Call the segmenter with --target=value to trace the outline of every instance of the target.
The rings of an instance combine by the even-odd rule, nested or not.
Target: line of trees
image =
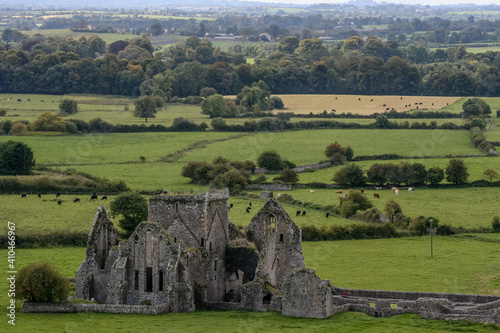
[[[380,186],[389,184],[400,185],[422,185],[426,184],[435,185],[441,183],[446,177],[446,181],[456,185],[466,184],[468,180],[469,175],[467,167],[462,159],[450,159],[449,163],[444,170],[436,166],[427,169],[422,163],[417,162],[413,163],[407,162],[403,162],[399,164],[387,163],[375,163],[366,171],[366,175],[362,168],[355,164],[349,165],[338,170],[335,174],[332,180],[337,184],[351,186],[363,186],[369,183]]]
[[[415,65],[403,58],[409,52],[395,41],[383,42],[376,37],[370,37],[366,41],[356,36],[351,37],[341,44],[332,47],[324,44],[322,40],[314,38],[300,40],[293,36],[286,37],[269,50],[251,50],[236,46],[230,51],[223,51],[207,40],[191,37],[158,51],[145,35],[132,41],[118,41],[107,45],[99,36],[61,39],[57,37],[46,37],[38,34],[22,40],[18,47],[0,51],[0,93],[49,93],[54,94],[87,93],[135,96],[144,95],[158,95],[168,100],[172,97],[200,96],[202,89],[208,87],[223,95],[236,94],[246,87],[251,90],[256,82],[263,81],[271,94],[288,93],[324,93],[430,95],[454,95],[500,96],[500,52],[490,52],[482,54],[467,53],[466,47],[450,48],[435,62],[425,65]],[[262,57],[253,64],[247,64],[245,57],[256,53]],[[267,105],[261,104],[260,109],[265,110]],[[258,49],[267,47],[251,46]]]

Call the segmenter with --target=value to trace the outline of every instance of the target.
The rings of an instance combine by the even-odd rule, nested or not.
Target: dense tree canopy
[[[35,162],[31,148],[25,144],[21,142],[16,142],[11,140],[0,144],[0,175],[27,175],[31,173],[31,169],[35,164]]]

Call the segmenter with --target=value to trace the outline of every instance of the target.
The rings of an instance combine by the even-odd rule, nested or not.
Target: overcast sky
[[[450,5],[464,3],[474,3],[479,5],[496,4],[500,4],[499,0],[384,0],[387,2],[397,3],[404,4],[412,4],[419,3],[423,5],[431,5],[446,4]],[[281,3],[305,4],[322,3],[346,3],[346,0],[329,0],[323,1],[319,0],[270,0],[270,2]],[[382,1],[374,0],[377,2],[381,2]]]

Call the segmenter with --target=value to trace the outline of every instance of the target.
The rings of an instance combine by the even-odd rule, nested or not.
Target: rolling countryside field
[[[102,133],[79,135],[0,136],[0,143],[12,140],[24,142],[32,148],[38,166],[60,170],[70,168],[99,177],[124,181],[133,190],[140,191],[146,199],[153,192],[163,189],[169,191],[202,191],[208,189],[206,185],[193,184],[181,175],[182,167],[190,161],[211,161],[218,156],[236,160],[256,160],[264,150],[274,150],[299,166],[326,160],[325,147],[335,141],[354,149],[354,156],[392,154],[421,158],[354,162],[366,171],[374,163],[420,162],[428,168],[435,166],[445,168],[451,156],[480,155],[464,158],[471,180],[484,179],[483,171],[489,167],[500,174],[499,157],[479,157],[483,154],[470,144],[470,132],[465,130],[439,130],[323,129],[314,130],[258,133],[240,133],[228,132]],[[500,294],[500,274],[498,270],[499,244],[480,239],[498,239],[498,234],[475,234],[470,237],[434,237],[434,259],[430,259],[429,236],[391,239],[309,242],[303,242],[303,252],[307,268],[315,269],[319,277],[329,280],[338,287],[390,290],[462,293]],[[424,320],[410,314],[391,318],[373,318],[357,313],[343,313],[322,321],[284,317],[276,313],[224,312],[198,311],[192,314],[164,314],[143,320],[143,316],[102,314],[68,314],[60,315],[18,314],[18,325],[26,330],[42,331],[46,328],[71,332],[91,329],[95,331],[130,330],[163,331],[167,320],[172,331],[203,332],[215,325],[220,333],[244,330],[298,331],[387,332],[393,331],[416,332],[464,331],[491,332],[498,328],[478,324]],[[410,217],[433,216],[442,224],[470,228],[490,228],[493,216],[498,215],[499,188],[436,188],[418,187],[412,195],[402,186],[398,197],[389,189],[376,190],[368,184],[364,194],[382,212],[389,199],[399,203],[404,214]],[[0,220],[15,222],[19,235],[44,235],[60,232],[88,233],[98,206],[104,204],[107,209],[117,193],[98,193],[99,197],[107,195],[108,201],[90,201],[91,192],[74,194],[62,193],[59,206],[54,193],[43,193],[39,199],[33,191],[23,200],[18,192],[0,195]],[[312,194],[309,187],[300,187],[288,192],[303,205],[283,204],[284,208],[299,227],[314,226],[321,228],[366,223],[333,215],[326,218],[324,211],[309,208],[308,204],[339,205],[337,189],[316,189]],[[67,96],[79,100],[80,112],[69,117],[87,121],[98,117],[113,124],[142,124],[145,120],[131,116],[134,100],[127,98],[84,96]],[[51,261],[67,278],[73,278],[85,255],[85,247],[17,249],[17,268],[42,260]],[[43,111],[58,112],[58,101],[62,96],[40,95],[12,95],[14,101],[1,100],[5,95],[0,97],[0,108],[8,109],[7,116],[1,119],[34,121]],[[229,202],[235,205],[229,212],[229,219],[240,228],[246,227],[265,201],[249,197],[231,196]],[[184,117],[196,123],[212,121],[200,113],[200,106],[167,105],[167,109],[159,111],[156,119],[149,119],[148,123],[170,126],[175,118]],[[375,101],[356,106],[359,97],[362,101],[370,96],[350,96],[352,108],[336,111],[368,114],[382,111],[377,103],[387,103],[392,97],[397,104],[397,96],[374,96]],[[332,178],[339,166],[299,174],[299,183],[333,183]],[[281,95],[289,112],[304,113],[323,112],[326,99],[310,110],[305,108],[313,100],[309,96],[286,102],[287,95]],[[439,99],[443,110],[460,113],[464,99]],[[410,123],[414,121],[464,123],[463,118],[449,119],[407,119]],[[485,135],[490,141],[500,141],[498,127],[493,127]],[[371,123],[374,119],[330,119],[334,121]],[[251,118],[227,119],[229,124],[241,124]],[[488,100],[494,110],[500,106],[500,98]],[[296,210],[307,210],[307,216],[296,216]],[[249,214],[244,211],[251,200],[253,209]],[[31,104],[25,102],[17,103],[17,98],[31,99]],[[6,292],[1,292],[0,301],[7,302]],[[292,121],[308,121],[317,119],[292,118]],[[268,174],[266,178],[270,181],[279,174]],[[45,168],[38,177],[51,174]],[[411,97],[430,103],[425,97]],[[380,193],[380,200],[373,197],[375,192]],[[0,250],[2,258],[7,256],[5,250]],[[76,197],[82,200],[78,203],[72,203]],[[120,217],[111,219],[116,225]],[[0,231],[5,234],[6,228],[1,226]],[[261,191],[250,191],[251,196]]]

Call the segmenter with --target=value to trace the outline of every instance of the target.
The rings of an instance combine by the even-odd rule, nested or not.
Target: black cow
[[[60,197],[60,193],[57,193],[56,195],[56,199],[58,197]]]
[[[329,216],[329,212],[326,212],[326,218],[330,217]]]
[[[230,203],[229,207],[230,205],[231,209],[233,207],[233,203]]]
[[[102,197],[101,200],[107,200],[107,196],[106,195]]]
[[[250,213],[250,209],[248,206],[246,209],[246,213]]]
[[[24,193],[22,193],[22,198],[26,198],[28,196]]]
[[[41,197],[41,193],[38,193],[37,195],[40,199]]]
[[[306,215],[306,211],[305,210],[302,212],[302,216],[305,216]]]
[[[252,206],[252,202],[249,202],[249,206],[251,207]]]
[[[296,213],[296,216],[300,216],[301,212],[299,209]]]
[[[97,200],[98,198],[97,194],[94,192],[90,199],[91,200]]]
[[[78,198],[74,199],[73,203],[80,202],[80,200],[81,199]]]
[[[63,201],[59,200],[57,201],[58,205],[61,205],[63,203],[61,202]]]

